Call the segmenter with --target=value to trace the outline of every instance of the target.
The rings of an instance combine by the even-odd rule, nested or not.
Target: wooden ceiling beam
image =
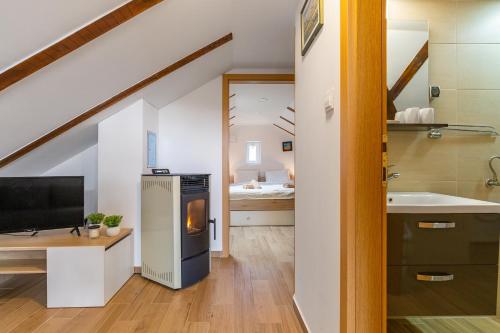
[[[88,119],[107,109],[111,106],[175,71],[199,58],[208,53],[229,42],[234,38],[231,32],[225,36],[209,44],[189,55],[168,66],[160,71],[146,78],[140,82],[121,92],[87,111],[45,135],[12,153],[0,160],[0,168],[1,168],[25,155]]]
[[[412,79],[428,58],[429,55],[428,50],[428,40],[425,43],[411,62],[394,85],[390,90],[392,98],[394,102],[400,94]]]
[[[388,107],[387,119],[395,119],[396,113],[397,113],[397,109],[395,105],[394,98],[393,98],[390,90],[388,88],[387,91],[387,109]]]
[[[280,120],[281,119],[285,121],[294,126],[295,126],[295,123],[282,116],[280,116]]]
[[[293,136],[295,136],[295,134],[289,131],[278,125],[274,123],[273,124],[274,126],[284,131]]]
[[[400,94],[413,78],[418,71],[423,65],[428,58],[429,54],[428,49],[428,40],[425,43],[405,70],[400,77],[396,82],[392,88],[387,90],[387,119],[395,119],[397,109],[395,105],[395,101]]]
[[[1,91],[18,82],[41,69],[102,35],[134,17],[164,0],[132,0],[118,8],[71,34],[11,67],[0,74],[0,91]]]

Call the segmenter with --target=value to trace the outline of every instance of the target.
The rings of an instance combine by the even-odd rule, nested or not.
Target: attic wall
[[[233,126],[230,130],[230,143],[229,147],[230,167],[230,174],[234,175],[235,171],[239,169],[252,170],[259,170],[260,176],[264,176],[266,171],[286,169],[293,175],[294,173],[294,152],[284,152],[282,149],[282,143],[285,141],[294,141],[292,136],[272,125],[255,125],[251,126]],[[261,150],[262,156],[260,164],[256,165],[246,164],[246,143],[249,141],[257,141],[261,142]]]
[[[296,122],[295,181],[296,185],[295,228],[295,302],[301,313],[309,332],[324,332],[335,333],[339,332],[340,296],[340,222],[340,113],[346,111],[340,109],[340,0],[324,0],[325,24],[305,56],[301,56],[300,6],[297,10],[296,23],[296,83],[295,90]],[[325,113],[324,99],[326,92],[333,88],[335,92],[335,112]]]
[[[218,77],[183,97],[159,110],[159,166],[169,168],[171,172],[192,173],[211,173],[211,191],[210,218],[217,218],[217,233],[216,240],[211,234],[211,251],[222,251],[222,129],[221,125],[222,119],[222,78]]]
[[[146,169],[145,151],[147,147],[145,135],[149,131],[157,131],[157,110],[142,99],[103,121],[99,125],[98,176],[98,210],[107,215],[123,215],[122,226],[134,228],[134,266],[141,266],[141,175]]]
[[[97,203],[98,199],[97,182],[98,178],[97,167],[97,155],[98,149],[97,144],[91,147],[65,161],[40,175],[32,175],[35,176],[84,176],[84,187],[85,191],[84,196],[84,214],[86,217],[89,213],[97,211]]]

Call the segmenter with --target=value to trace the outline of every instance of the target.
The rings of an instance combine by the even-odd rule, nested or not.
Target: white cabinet
[[[107,248],[105,246],[51,247],[47,248],[47,307],[51,308],[64,307],[93,307],[104,306],[133,274],[133,233]]]
[[[106,304],[113,296],[126,282],[133,274],[133,238],[132,235],[127,238],[117,243],[105,251],[104,260],[104,300]]]

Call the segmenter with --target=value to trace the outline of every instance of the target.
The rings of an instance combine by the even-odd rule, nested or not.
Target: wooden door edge
[[[386,105],[385,22],[385,0],[376,0],[369,3],[361,0],[341,0],[341,136],[341,197],[340,246],[341,250],[340,313],[340,333],[386,333],[386,215],[385,189],[382,184],[382,153],[385,146],[382,141],[386,134]]]

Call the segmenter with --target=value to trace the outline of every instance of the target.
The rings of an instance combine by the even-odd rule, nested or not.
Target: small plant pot
[[[116,227],[108,227],[106,230],[106,232],[107,236],[112,237],[117,236],[120,232],[120,227],[118,226]]]
[[[88,234],[90,239],[94,239],[99,238],[100,234],[100,225],[98,225],[92,224],[88,226]]]

